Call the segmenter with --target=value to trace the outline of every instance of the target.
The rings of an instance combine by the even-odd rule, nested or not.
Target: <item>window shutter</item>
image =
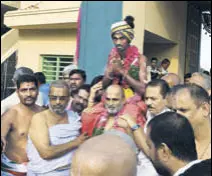
[[[73,63],[74,56],[72,55],[67,56],[61,55],[42,55],[42,71],[46,77],[46,82],[50,83],[51,82],[55,80],[63,79],[62,78],[62,72],[64,68],[65,67]]]

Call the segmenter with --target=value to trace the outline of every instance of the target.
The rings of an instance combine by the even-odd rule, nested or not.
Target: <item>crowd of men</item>
[[[138,49],[130,44],[134,36],[134,17],[128,16],[125,20],[111,25],[111,36],[115,45],[109,55],[107,67],[104,75],[97,75],[90,84],[86,84],[86,71],[80,69],[73,65],[67,66],[63,72],[63,79],[54,81],[46,84],[45,75],[41,72],[33,73],[32,69],[25,67],[20,67],[14,72],[13,80],[17,91],[2,101],[1,109],[2,113],[1,118],[1,176],[111,176],[207,176],[211,175],[211,81],[211,77],[204,73],[194,73],[185,77],[185,80],[180,80],[179,76],[173,73],[168,73],[167,69],[171,62],[167,58],[162,61],[160,68],[156,67],[157,58],[152,58],[150,67],[146,64],[147,58],[138,52]]]

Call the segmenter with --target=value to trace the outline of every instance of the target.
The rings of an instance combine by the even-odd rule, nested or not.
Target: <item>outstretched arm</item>
[[[147,156],[149,157],[149,148],[146,142],[146,135],[145,135],[143,130],[141,127],[137,129],[138,130],[133,131],[133,134],[135,142],[137,145],[146,155]],[[129,115],[126,114],[120,117],[120,118],[124,120],[128,123],[129,127],[131,128],[137,124],[136,121],[137,120]]]

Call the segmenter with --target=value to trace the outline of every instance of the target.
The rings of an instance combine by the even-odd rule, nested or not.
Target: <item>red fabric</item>
[[[83,112],[81,116],[82,126],[82,133],[87,132],[89,136],[92,136],[93,131],[96,126],[100,116],[104,116],[106,113],[103,102],[99,103],[93,107],[92,108],[92,112]]]
[[[28,173],[23,173],[9,170],[5,169],[2,170],[6,172],[7,172],[15,176],[26,176],[27,174]]]
[[[123,59],[123,68],[125,71],[129,71],[130,67],[130,66],[135,65],[133,66],[139,67],[140,65],[140,56],[141,56],[139,52],[137,47],[135,46],[129,46],[126,51],[126,58]],[[119,59],[121,58],[118,52],[117,48],[113,48],[110,53],[109,56],[108,60],[107,67],[110,67],[113,60],[115,59]],[[128,88],[129,87],[124,79],[122,82],[122,85],[124,88]],[[117,84],[119,78],[117,77],[118,78],[114,79],[114,84]],[[137,61],[135,63],[134,61],[137,57]]]
[[[100,103],[96,105],[92,108],[92,112],[83,112],[82,115],[82,132],[87,132],[89,136],[92,136],[93,130],[98,126],[98,122],[104,117],[107,117],[107,113],[105,108],[103,102]],[[147,108],[143,101],[138,97],[140,96],[135,95],[135,96],[128,100],[124,106],[122,110],[118,115],[119,116],[124,114],[128,114],[136,118],[136,123],[143,127],[146,121],[145,117]],[[125,130],[123,128],[117,127],[115,124],[114,128],[121,131],[125,132]]]

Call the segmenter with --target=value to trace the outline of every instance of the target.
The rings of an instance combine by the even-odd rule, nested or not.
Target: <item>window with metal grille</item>
[[[72,55],[56,55],[58,56],[52,55],[41,55],[42,59],[42,71],[46,77],[46,82],[50,83],[51,82],[55,80],[63,79],[62,78],[62,72],[64,68],[65,67],[73,63],[74,56]]]

